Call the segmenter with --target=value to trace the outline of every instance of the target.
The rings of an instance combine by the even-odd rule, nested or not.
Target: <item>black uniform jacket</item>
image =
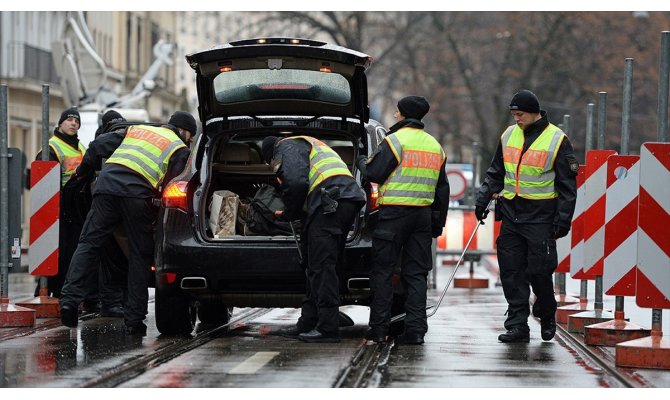
[[[555,186],[559,198],[544,200],[531,200],[515,196],[512,200],[502,199],[499,209],[504,216],[517,223],[549,223],[568,228],[570,227],[576,202],[576,177],[579,165],[570,142],[567,136],[560,146],[554,163],[555,177]],[[501,141],[499,142],[490,166],[486,173],[485,179],[479,190],[476,205],[486,207],[493,193],[499,193],[503,190],[505,173]],[[544,130],[549,123],[546,112],[541,110],[541,119],[528,127],[524,131],[524,143],[521,155],[525,152]]]
[[[382,184],[386,181],[398,165],[398,161],[386,140],[384,140],[373,154],[365,167],[364,175],[371,182]],[[448,211],[450,190],[449,183],[446,174],[446,159],[441,167],[440,172],[435,190],[434,200],[431,206],[434,216],[432,224],[441,231],[441,228],[445,226]],[[387,206],[380,207],[379,219],[391,219],[403,216],[415,210],[416,206]],[[424,124],[418,120],[414,119],[405,119],[400,121],[390,128],[389,135],[404,127],[424,129]]]
[[[103,159],[109,158],[119,146],[125,137],[126,129],[103,133],[91,142],[80,165],[77,170],[76,176],[85,176],[96,170],[102,170],[97,180],[94,194],[107,194],[126,197],[143,198],[156,197],[158,194],[145,178],[136,172],[119,164],[109,163],[102,164]],[[163,186],[183,171],[191,151],[187,147],[177,150],[171,157],[166,174],[163,180]],[[177,133],[176,128],[165,125]]]
[[[331,177],[325,180],[307,196],[309,187],[309,175],[310,167],[309,156],[312,146],[304,140],[282,140],[275,146],[273,166],[277,167],[276,173],[281,182],[279,187],[285,207],[281,219],[289,221],[301,219],[305,211],[307,215],[307,220],[303,222],[304,226],[308,226],[310,218],[322,204],[322,196],[321,189],[325,189],[333,200],[345,199],[360,203],[361,208],[365,203],[365,194],[353,177],[341,175]]]

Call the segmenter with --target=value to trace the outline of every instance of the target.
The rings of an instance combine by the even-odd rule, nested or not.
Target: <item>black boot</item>
[[[316,329],[314,329],[308,332],[299,334],[298,339],[304,342],[311,343],[339,343],[340,341],[339,333],[327,334],[322,333]]]
[[[530,341],[529,330],[526,326],[525,330],[523,327],[512,327],[505,333],[498,336],[498,340],[504,343],[523,342],[527,343]]]
[[[552,316],[548,318],[541,318],[541,336],[543,340],[548,341],[552,339],[555,335],[556,329],[556,323],[555,316]]]
[[[78,313],[77,309],[66,305],[61,305],[60,310],[60,315],[62,324],[68,327],[76,328],[78,324]]]
[[[365,337],[367,340],[371,340],[377,343],[381,343],[385,342],[387,334],[380,329],[376,328],[369,328],[367,332],[366,333]]]
[[[274,333],[278,335],[283,337],[297,339],[299,334],[308,332],[312,329],[305,329],[298,325],[293,325],[293,326],[278,329],[278,330],[274,331]]]

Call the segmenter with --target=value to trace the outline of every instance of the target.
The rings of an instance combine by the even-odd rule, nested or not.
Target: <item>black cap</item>
[[[415,119],[421,120],[428,112],[430,108],[429,104],[425,98],[421,96],[408,96],[401,99],[397,104],[398,111],[405,117]]]
[[[274,136],[269,136],[264,138],[262,142],[261,150],[264,161],[268,164],[270,164],[273,158],[274,152],[274,148],[278,140],[278,138]]]
[[[195,119],[190,113],[183,111],[177,111],[169,118],[168,124],[172,125],[178,128],[187,129],[194,137],[197,132],[197,127]]]
[[[76,118],[79,122],[81,125],[81,120],[80,115],[78,111],[75,107],[71,107],[62,112],[62,113],[58,122],[59,126],[62,122],[71,117]]]
[[[522,111],[530,113],[540,113],[539,101],[536,95],[532,92],[528,90],[521,90],[514,95],[510,103],[509,108],[511,110],[515,110]]]
[[[120,122],[125,122],[126,120],[121,114],[114,110],[109,110],[102,116],[101,125],[104,131],[105,131],[109,128],[114,124]]]

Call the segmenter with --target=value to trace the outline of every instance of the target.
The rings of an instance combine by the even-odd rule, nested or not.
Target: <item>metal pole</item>
[[[41,161],[49,161],[49,140],[50,136],[49,125],[49,85],[43,83],[42,88],[42,142]],[[48,296],[48,281],[46,276],[41,276],[39,280],[39,296]]]
[[[597,123],[597,149],[601,150],[605,148],[606,116],[607,118],[607,92],[599,92],[598,108]]]
[[[623,98],[622,123],[621,145],[620,154],[625,155],[629,155],[629,144],[631,124],[632,98],[633,76],[633,58],[626,58],[625,61],[624,75]]]
[[[670,77],[670,31],[663,31],[661,37],[660,73],[659,80],[658,103],[658,119],[657,138],[659,142],[668,142],[668,96]]]
[[[595,105],[592,103],[587,103],[586,120],[586,130],[585,147],[584,160],[586,161],[587,152],[593,149],[593,126]],[[580,303],[587,304],[588,286],[588,281],[583,279],[580,282],[580,293],[579,297]]]
[[[8,303],[8,284],[9,260],[9,224],[8,191],[8,142],[7,125],[8,121],[7,114],[7,110],[8,88],[6,84],[0,85],[0,281],[0,295],[3,299],[2,303]]]
[[[597,138],[598,136],[597,145],[597,150],[604,150],[606,126],[607,106],[607,92],[599,92],[598,111]],[[595,277],[595,293],[594,310],[603,310],[603,277],[601,275]]]
[[[595,106],[592,102],[587,104],[586,119],[586,127],[585,150],[585,158],[588,151],[593,149],[593,130],[594,112]]]

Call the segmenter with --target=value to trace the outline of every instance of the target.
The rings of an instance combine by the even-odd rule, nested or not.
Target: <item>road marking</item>
[[[244,361],[228,372],[230,374],[253,374],[261,368],[279,354],[279,352],[258,352]]]

